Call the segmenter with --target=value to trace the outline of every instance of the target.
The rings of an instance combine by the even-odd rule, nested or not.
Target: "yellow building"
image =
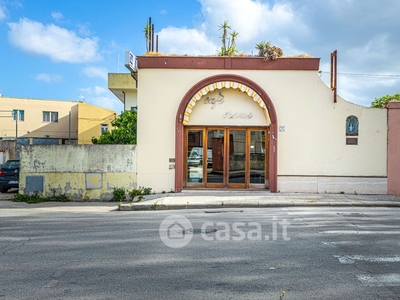
[[[106,109],[98,107],[81,102],[72,108],[73,113],[76,109],[77,118],[78,126],[77,124],[78,140],[78,144],[92,144],[91,140],[94,137],[98,138],[104,131],[109,131],[113,129],[111,122],[117,117],[117,113],[115,111]]]
[[[25,98],[0,97],[0,118],[1,122],[0,131],[0,141],[13,140],[18,139],[18,144],[91,144],[92,137],[99,137],[103,131],[112,129],[111,123],[117,116],[116,112],[77,101],[71,101],[49,100]]]
[[[137,110],[137,85],[135,80],[130,74],[118,73],[108,73],[108,87],[111,92],[124,104],[124,110]]]

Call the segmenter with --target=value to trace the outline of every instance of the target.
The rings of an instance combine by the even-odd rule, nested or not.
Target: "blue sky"
[[[330,53],[338,49],[338,94],[347,100],[368,107],[373,99],[388,94],[400,93],[400,17],[400,0],[268,0],[179,0],[163,1],[149,0],[145,1],[75,0],[64,1],[46,0],[0,0],[0,95],[14,97],[71,100],[80,100],[84,98],[87,103],[119,111],[123,110],[122,104],[107,88],[107,73],[128,72],[123,64],[124,52],[127,48],[137,55],[143,55],[146,50],[143,28],[149,17],[154,21],[156,33],[159,37],[159,51],[168,54],[215,55],[220,45],[220,32],[217,27],[226,20],[239,34],[236,47],[246,54],[256,53],[255,44],[261,41],[268,41],[282,49],[285,55],[296,55],[304,53],[321,58],[322,80],[329,82]]]

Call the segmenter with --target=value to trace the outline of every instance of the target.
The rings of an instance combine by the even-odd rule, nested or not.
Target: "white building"
[[[318,76],[319,58],[280,58],[274,61],[265,61],[261,58],[251,57],[214,57],[142,56],[138,59],[137,83],[130,74],[109,74],[109,88],[125,105],[125,109],[138,109],[137,168],[137,186],[151,187],[155,191],[180,191],[186,188],[197,188],[268,189],[272,192],[350,193],[385,194],[391,189],[388,184],[396,189],[400,184],[388,170],[388,110],[364,107],[348,102],[333,93]],[[397,149],[391,157],[399,157]]]

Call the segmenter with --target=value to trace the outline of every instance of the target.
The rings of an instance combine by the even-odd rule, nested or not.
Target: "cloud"
[[[41,81],[49,83],[54,82],[58,82],[62,81],[62,76],[54,74],[40,73],[39,73],[34,76],[34,80]]]
[[[291,27],[292,30],[298,31],[294,25],[296,18],[289,4],[276,3],[272,7],[267,3],[261,3],[260,1],[244,0],[221,0],[217,1],[211,0],[200,0],[202,7],[202,12],[205,19],[205,26],[210,34],[220,36],[222,31],[218,31],[219,25],[226,21],[231,25],[232,29],[239,32],[241,41],[245,43],[258,39],[263,35],[263,40],[267,39],[270,40],[272,36],[278,36],[277,31],[280,35],[284,34],[285,27]]]
[[[6,14],[5,9],[4,7],[0,6],[0,21],[4,20],[6,18]]]
[[[97,61],[102,58],[98,53],[98,38],[81,38],[76,33],[52,24],[47,25],[24,18],[17,23],[7,23],[10,29],[9,34],[9,40],[12,45],[28,53],[47,56],[52,60],[58,62],[79,63]]]
[[[192,55],[211,54],[216,54],[218,47],[210,41],[208,39],[205,33],[200,31],[196,29],[178,28],[174,27],[167,27],[169,28],[162,29],[159,33],[159,43],[162,47],[158,48],[160,52],[164,52],[168,54],[188,54]]]
[[[78,31],[82,36],[89,36],[91,35],[91,31],[88,24],[79,24],[77,25]]]
[[[101,86],[97,86],[92,87],[82,88],[80,90],[81,94],[81,98],[86,102],[90,104],[114,110],[118,110],[123,109],[123,104],[106,88]]]
[[[99,86],[97,86],[97,85],[93,87],[81,88],[80,91],[83,95],[99,95],[110,92],[107,90],[109,89]]]
[[[108,96],[90,97],[87,99],[87,103],[101,107],[109,109],[118,111],[122,104],[121,103],[114,95],[110,95]]]
[[[108,72],[107,68],[100,67],[96,67],[90,66],[92,67],[85,67],[82,71],[85,75],[91,78],[96,78],[94,77],[101,78],[107,81],[108,79]]]
[[[63,17],[62,13],[58,12],[52,12],[51,14],[52,18],[58,21],[59,20],[63,19]]]
[[[224,21],[228,21],[231,28],[239,33],[236,44],[239,51],[250,54],[255,51],[255,44],[261,41],[269,41],[283,49],[284,53],[293,54],[303,53],[292,45],[296,39],[304,39],[311,34],[310,29],[301,21],[291,5],[286,3],[276,3],[272,5],[258,1],[248,0],[199,0],[204,21],[198,26],[194,28],[184,28],[170,27],[163,29],[159,32],[160,51],[168,53],[200,55],[216,55],[221,45],[221,36],[222,32],[218,29]]]

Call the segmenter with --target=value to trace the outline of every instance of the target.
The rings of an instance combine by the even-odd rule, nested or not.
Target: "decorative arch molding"
[[[257,102],[264,112],[265,117],[267,126],[270,126],[271,122],[268,110],[266,105],[258,93],[248,86],[244,84],[234,81],[217,81],[219,82],[212,83],[200,89],[191,99],[187,105],[185,111],[183,121],[182,120],[183,125],[188,125],[190,120],[190,116],[197,101],[201,99],[204,96],[211,92],[218,90],[224,89],[228,89],[232,88],[246,94],[253,99],[253,101]]]
[[[210,86],[219,88],[226,88],[226,86],[223,87],[222,84],[226,85],[229,81],[229,88],[232,83],[234,88],[237,84],[236,90],[241,85],[240,90],[247,93],[251,92],[250,96],[259,103],[262,108],[267,112],[270,121],[269,162],[269,188],[270,192],[277,192],[277,129],[278,125],[276,112],[272,101],[266,92],[255,82],[243,76],[232,74],[220,74],[205,78],[194,85],[189,89],[182,99],[178,108],[176,118],[175,147],[175,192],[181,192],[183,188],[184,164],[184,125],[187,124],[185,117],[190,117],[190,113],[186,109],[192,110],[194,105],[190,104],[194,97],[197,100],[210,91]]]

